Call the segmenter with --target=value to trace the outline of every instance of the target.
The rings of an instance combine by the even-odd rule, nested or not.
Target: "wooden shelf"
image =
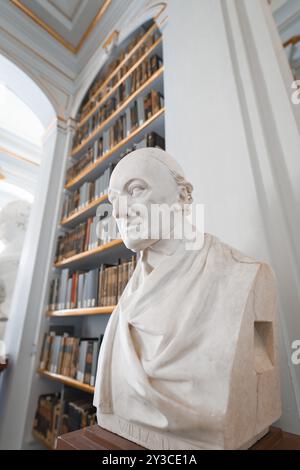
[[[138,49],[148,37],[150,34],[154,32],[154,30],[158,28],[157,24],[155,23],[154,23],[131,50],[124,58],[120,63],[113,71],[104,81],[94,93],[91,97],[90,100],[95,100],[99,94],[109,82],[113,77],[124,65],[130,58]]]
[[[54,447],[51,446],[41,434],[34,430],[32,430],[32,434],[34,438],[42,444],[49,450],[54,450]]]
[[[104,103],[108,100],[110,96],[114,94],[118,88],[151,53],[162,43],[162,37],[159,37],[153,44],[136,62],[123,76],[103,97],[94,107],[94,108],[85,115],[77,124],[76,128],[79,129]],[[141,87],[130,95],[126,100],[132,100],[136,94],[142,91]],[[124,109],[123,102],[115,111],[113,114],[121,112],[122,109]],[[76,153],[76,147],[71,154]],[[112,117],[110,115],[107,120],[108,120]],[[153,77],[151,76],[148,80],[149,80]],[[79,147],[83,144],[81,144],[77,147]],[[87,140],[91,137],[89,136]]]
[[[60,382],[68,386],[93,394],[94,393],[94,389],[95,388],[90,385],[82,383],[74,379],[59,374],[55,374],[45,370],[39,369],[37,370],[38,374],[48,379]]]
[[[70,180],[65,184],[65,189],[70,189],[74,187],[79,185],[79,184],[84,178],[92,173],[95,169],[100,167],[101,164],[115,153],[119,149],[123,146],[125,146],[135,137],[157,119],[164,114],[165,108],[163,107],[140,126],[137,128],[126,137],[113,147],[95,162],[92,163],[86,166],[80,173]]]
[[[108,200],[108,195],[106,194],[92,201],[84,207],[74,212],[70,215],[66,217],[61,220],[61,225],[64,226],[71,226],[75,225],[95,212],[96,207],[99,205],[103,202]]]
[[[120,248],[120,247],[124,249],[125,247],[122,240],[113,240],[110,242],[95,248],[75,255],[64,259],[53,264],[57,268],[66,268],[81,261],[90,261],[96,255],[100,255],[104,254],[110,250],[114,248]],[[96,261],[98,265],[98,258]]]
[[[116,306],[103,306],[103,307],[81,308],[68,309],[58,310],[50,310],[47,312],[47,316],[50,317],[59,317],[80,316],[97,315],[110,314],[112,313]]]
[[[112,122],[129,104],[132,101],[141,93],[146,89],[152,85],[163,73],[164,68],[163,65],[136,90],[109,116],[102,122],[91,132],[87,138],[82,141],[79,145],[72,150],[71,155],[73,158],[77,154],[84,148],[92,141],[94,137],[101,133],[105,128],[109,126]]]

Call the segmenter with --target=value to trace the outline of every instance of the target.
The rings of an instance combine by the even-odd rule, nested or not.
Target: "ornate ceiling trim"
[[[41,164],[28,158],[20,155],[4,147],[0,147],[0,152],[2,152],[6,154],[6,155],[15,159],[20,160],[33,165],[38,166]]]
[[[106,11],[110,4],[112,0],[105,0],[103,4],[99,10],[97,14],[83,35],[77,46],[75,47],[67,41],[59,34],[54,30],[46,23],[35,15],[31,10],[20,2],[20,0],[11,0],[11,2],[43,29],[62,45],[74,54],[77,54],[80,50],[88,37],[93,30],[96,26]]]

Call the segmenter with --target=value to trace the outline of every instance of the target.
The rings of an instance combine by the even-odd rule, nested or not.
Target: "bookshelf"
[[[95,262],[97,264],[102,261],[107,260],[107,257],[115,257],[119,254],[124,251],[124,246],[122,240],[114,240],[103,245],[66,258],[60,261],[54,263],[55,268],[70,267],[77,267],[83,268],[87,265],[88,266],[94,266]],[[117,251],[118,248],[121,248],[121,251]],[[114,248],[115,252],[111,252]],[[106,254],[106,258],[104,257]]]
[[[69,153],[65,181],[61,194],[62,206],[60,221],[57,231],[57,242],[55,258],[53,262],[53,274],[49,288],[49,304],[45,310],[45,331],[37,375],[46,382],[50,381],[57,385],[57,392],[39,397],[35,422],[38,428],[43,423],[44,407],[52,408],[55,418],[46,434],[44,427],[42,432],[34,427],[33,436],[47,447],[62,432],[67,432],[68,409],[78,409],[78,394],[82,393],[87,404],[92,402],[99,350],[107,323],[135,267],[136,260],[119,237],[111,238],[101,227],[102,220],[96,216],[99,205],[108,203],[107,191],[111,172],[120,159],[134,149],[149,146],[165,147],[164,118],[165,114],[164,91],[163,38],[156,23],[151,19],[133,32],[115,49],[96,75],[84,97],[77,113],[72,145]],[[88,422],[84,411],[84,425],[93,424],[94,414],[89,409]]]
[[[32,432],[33,437],[38,441],[45,447],[49,450],[54,450],[54,447],[48,442],[47,441],[43,436],[43,435],[39,433],[34,430]]]
[[[61,226],[65,227],[69,227],[71,228],[73,227],[87,218],[92,215],[95,215],[97,207],[102,203],[107,201],[107,194],[104,195],[99,197],[95,199],[89,203],[84,207],[75,211],[68,216],[61,219]]]
[[[95,91],[91,96],[91,100],[94,100],[109,82],[113,77],[113,76],[117,74],[124,65],[133,55],[139,48],[143,43],[157,28],[157,27],[156,23],[153,23],[153,24],[142,36],[137,42],[133,48],[127,53],[124,59],[120,61],[120,63],[116,66],[112,72],[104,81]]]
[[[115,305],[113,306],[96,307],[84,308],[65,309],[59,310],[50,310],[47,312],[47,316],[50,317],[59,317],[78,316],[99,315],[110,314],[112,313],[115,307]]]
[[[48,379],[58,381],[64,384],[75,388],[83,391],[89,393],[93,394],[94,392],[94,387],[87,384],[82,383],[77,380],[68,377],[60,374],[52,373],[51,372],[40,369],[38,369],[38,373],[42,376],[48,378]]]
[[[161,128],[162,121],[165,108],[162,108],[144,123],[132,132],[125,138],[108,151],[103,157],[89,165],[77,175],[65,184],[65,189],[76,189],[82,181],[89,178],[90,179],[94,178],[100,174],[108,165],[107,160],[111,157],[116,156],[116,152],[119,152],[118,155],[125,149],[127,145],[131,143],[133,139],[147,129],[149,133],[150,132],[156,131]],[[106,162],[106,165],[103,163]]]
[[[162,76],[163,70],[163,65],[151,77],[134,92],[106,119],[92,131],[90,135],[85,139],[76,147],[72,150],[71,155],[72,156],[76,155],[81,150],[86,147],[87,144],[92,141],[93,138],[104,129],[109,126],[118,115],[137,97],[143,92],[147,90],[151,86],[153,86],[158,79]],[[78,124],[77,128],[82,126],[86,122],[87,118],[94,114],[108,99],[126,79],[151,52],[155,50],[157,46],[161,45],[161,38],[156,41],[154,45],[156,47],[151,47],[149,51],[145,54],[142,57],[124,76],[99,102],[94,109],[92,109],[88,115],[83,118],[83,121]]]

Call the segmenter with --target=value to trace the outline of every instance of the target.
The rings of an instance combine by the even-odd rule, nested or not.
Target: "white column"
[[[193,0],[186,2],[171,0],[168,7],[168,22],[164,29],[165,91],[166,111],[166,149],[181,162],[195,188],[195,201],[205,204],[205,229],[248,254],[271,263],[278,280],[280,327],[280,344],[282,379],[283,413],[280,425],[291,432],[300,433],[300,366],[291,364],[292,341],[300,338],[300,298],[299,279],[300,267],[299,232],[300,166],[299,109],[292,105],[290,99],[292,78],[268,4],[265,0]]]
[[[54,241],[56,234],[65,169],[72,131],[72,125],[61,119],[54,121],[45,138],[43,155],[37,189],[21,258],[12,305],[11,316],[7,333],[6,342],[11,364],[2,384],[1,393],[0,449],[20,449],[23,444],[26,425],[31,427],[38,396],[45,385],[36,375],[38,360],[36,356],[37,343],[42,340],[42,326],[45,313],[46,294],[55,246]],[[51,384],[47,382],[47,392],[53,388]]]

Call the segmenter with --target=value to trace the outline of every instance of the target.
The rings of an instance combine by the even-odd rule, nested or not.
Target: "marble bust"
[[[100,351],[94,399],[98,424],[104,428],[149,449],[241,449],[249,447],[267,432],[270,425],[280,417],[281,409],[276,338],[276,292],[274,276],[269,266],[247,256],[208,233],[203,233],[202,243],[194,249],[188,249],[184,233],[181,238],[174,236],[176,224],[171,217],[168,236],[163,236],[160,227],[153,233],[149,213],[153,205],[169,205],[186,220],[187,214],[186,207],[191,207],[193,186],[186,180],[182,167],[167,153],[157,148],[144,148],[132,152],[121,160],[112,173],[109,186],[109,196],[115,218],[125,245],[140,255],[134,272],[108,323]]]

